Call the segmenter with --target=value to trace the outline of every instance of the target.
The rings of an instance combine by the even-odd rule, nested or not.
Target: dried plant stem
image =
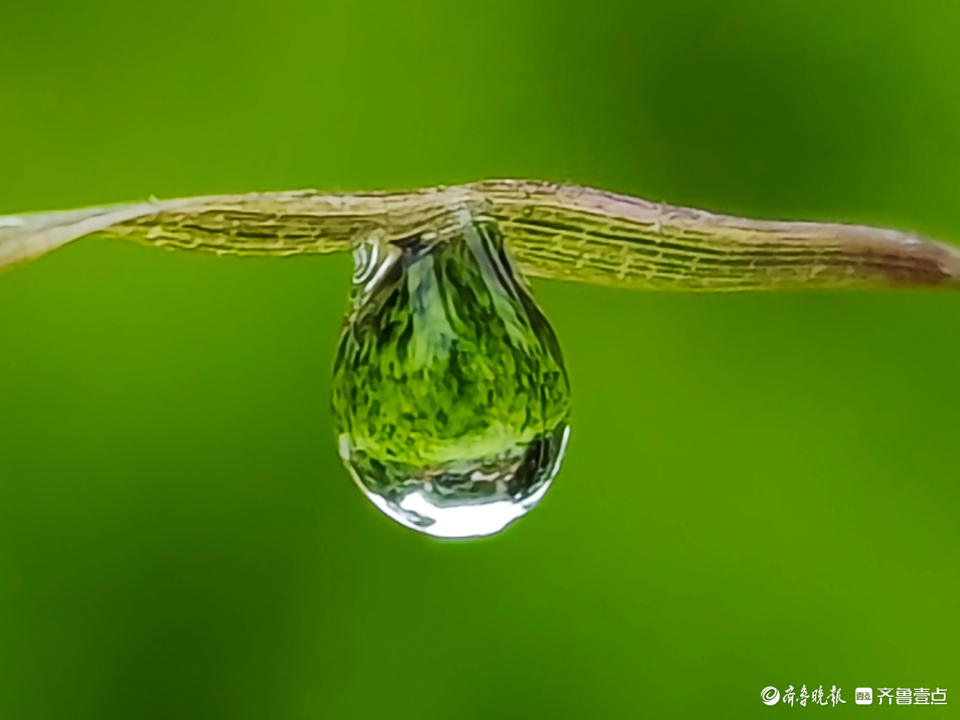
[[[842,224],[758,221],[669,206],[583,187],[532,181],[498,180],[415,192],[330,195],[312,191],[199,197],[72,211],[0,217],[0,267],[35,257],[80,237],[96,233],[125,238],[162,247],[239,255],[286,256],[347,251],[358,234],[375,227],[395,240],[435,229],[458,205],[496,221],[522,270],[533,276],[643,289],[704,290],[738,290],[809,286],[960,286],[960,249],[894,230]]]

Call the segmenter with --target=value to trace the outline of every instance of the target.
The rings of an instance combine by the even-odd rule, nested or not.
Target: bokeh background
[[[947,687],[951,705],[903,712],[946,717],[959,705],[960,294],[934,291],[820,292],[728,295],[651,294],[539,281],[534,287],[562,342],[574,390],[573,435],[564,469],[541,507],[498,537],[477,542],[439,542],[395,526],[362,497],[338,462],[329,417],[330,371],[351,275],[350,258],[241,259],[166,252],[117,241],[88,239],[0,275],[0,718],[417,718],[751,717],[783,712],[856,713],[854,687]],[[7,1],[0,6],[0,213],[185,195],[313,187],[329,191],[407,188],[511,176],[578,182],[659,200],[757,217],[856,221],[960,240],[960,5],[928,0],[689,0],[310,2],[305,0]],[[847,705],[817,711],[761,704],[762,687],[840,686]]]

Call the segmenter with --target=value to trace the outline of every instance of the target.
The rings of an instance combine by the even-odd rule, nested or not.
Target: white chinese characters
[[[854,700],[856,705],[872,705],[875,701],[879,705],[947,705],[947,688],[878,688],[875,695],[873,688],[859,687],[854,690]],[[761,692],[761,698],[766,705],[775,705],[780,701],[793,707],[835,706],[847,703],[841,696],[841,688],[834,684],[827,694],[822,684],[808,691],[807,685],[802,685],[800,690],[796,691],[795,686],[791,685],[781,693],[775,686],[768,686]]]
[[[808,692],[806,684],[802,686],[800,692],[796,693],[794,685],[790,685],[783,693],[781,701],[793,707],[795,702],[799,706],[806,707],[809,701],[810,706],[818,705],[829,706],[836,706],[847,702],[841,698],[841,688],[833,685],[827,696],[822,685]],[[762,696],[766,704],[775,704],[776,701],[768,702],[768,697],[773,697],[772,693],[768,694],[768,691],[777,691],[771,686],[764,690]]]
[[[921,687],[913,689],[909,688],[878,688],[877,703],[891,705],[895,704],[900,705],[947,705],[947,689],[941,688],[934,689]]]

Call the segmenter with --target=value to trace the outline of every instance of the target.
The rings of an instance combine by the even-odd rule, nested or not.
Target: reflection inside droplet
[[[569,385],[555,335],[511,262],[495,224],[463,210],[446,228],[391,242],[371,233],[356,248],[352,308],[341,340],[334,369],[333,410],[341,457],[360,487],[382,511],[408,527],[439,537],[475,537],[498,532],[538,504],[558,471],[568,439]]]

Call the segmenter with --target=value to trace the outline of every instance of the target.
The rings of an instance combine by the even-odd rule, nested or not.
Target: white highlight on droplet
[[[409,494],[400,501],[399,507],[406,512],[433,519],[433,523],[427,526],[419,526],[412,522],[408,516],[398,512],[382,497],[362,488],[369,499],[383,512],[398,522],[410,528],[436,537],[449,538],[464,538],[489,536],[500,531],[515,520],[523,516],[544,497],[553,480],[546,482],[533,494],[521,502],[505,500],[482,504],[447,507],[436,507],[419,490]]]

